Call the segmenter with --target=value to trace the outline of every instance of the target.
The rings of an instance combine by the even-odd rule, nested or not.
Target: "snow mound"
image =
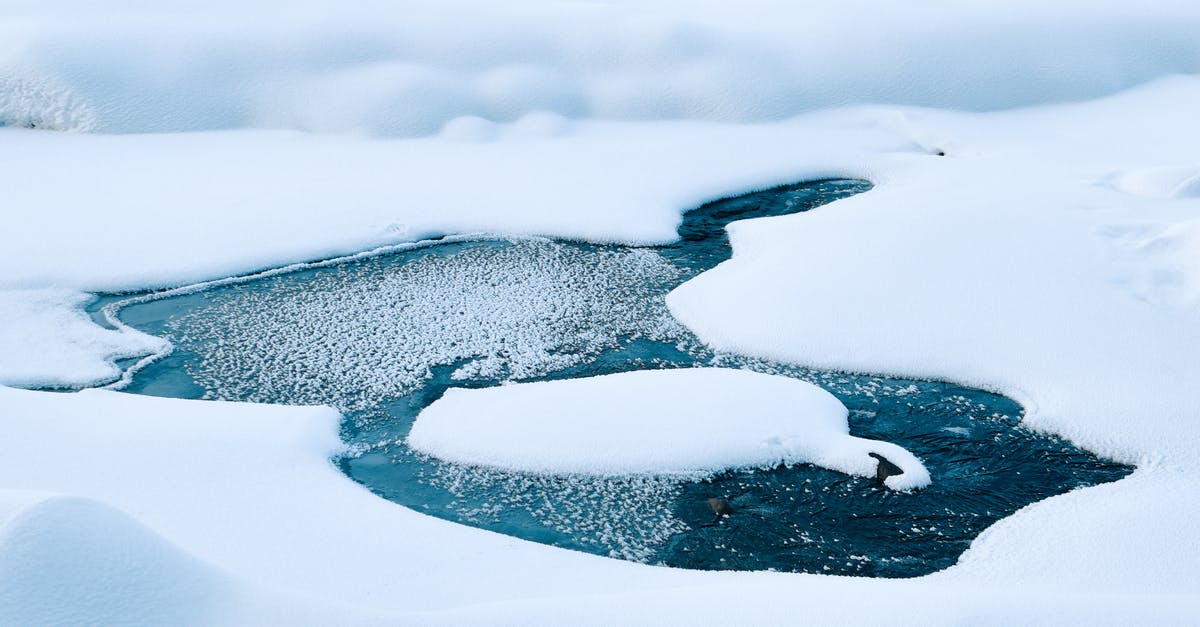
[[[215,623],[229,593],[236,590],[225,576],[180,550],[124,514],[97,501],[42,492],[0,491],[0,624],[128,624],[131,619],[143,624],[188,624]]]
[[[1114,188],[1127,193],[1159,199],[1182,198],[1200,198],[1200,164],[1179,166],[1165,166],[1135,169],[1116,174],[1111,180]]]
[[[630,372],[585,379],[530,383],[482,389],[453,389],[419,414],[407,441],[415,449],[449,461],[537,473],[624,474],[706,474],[726,469],[809,463],[857,476],[875,477],[877,463],[868,453],[881,454],[905,471],[886,480],[888,487],[901,490],[923,487],[931,481],[927,471],[916,457],[896,444],[848,436],[847,410],[835,397],[815,385],[789,378],[718,367]]]

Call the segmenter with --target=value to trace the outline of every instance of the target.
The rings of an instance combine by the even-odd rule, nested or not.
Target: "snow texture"
[[[171,622],[182,607],[194,623],[571,624],[657,623],[976,624],[1195,625],[1200,612],[1197,451],[1200,335],[1195,304],[1198,199],[1192,181],[1200,138],[1200,6],[1193,2],[842,3],[837,4],[631,2],[581,3],[273,3],[13,0],[0,7],[0,81],[1,299],[5,320],[0,370],[5,384],[63,385],[109,378],[112,358],[143,352],[146,339],[88,327],[78,292],[174,286],[451,233],[490,232],[642,243],[670,241],[682,210],[709,199],[808,177],[859,175],[877,184],[872,191],[805,214],[732,225],[733,259],[684,285],[667,299],[672,311],[711,346],[809,365],[954,379],[1005,392],[1024,403],[1027,423],[1139,467],[1128,479],[1047,499],[993,525],[949,570],[918,579],[885,581],[769,573],[688,573],[582,555],[444,523],[381,500],[342,476],[328,460],[340,451],[334,411],[130,397],[113,393],[51,394],[0,388],[0,488],[60,493],[71,497],[3,496],[1,577],[19,577],[0,623],[36,623],[84,615],[120,622]],[[133,549],[123,576],[59,550],[74,543],[105,556],[123,541]],[[54,616],[40,603],[62,581]]]
[[[113,360],[139,357],[170,350],[167,341],[128,328],[117,331],[102,328],[92,323],[80,309],[91,301],[94,297],[73,290],[51,289],[26,289],[22,290],[0,290],[0,384],[27,387],[66,387],[91,385],[116,380],[121,372]]]
[[[854,475],[874,478],[877,462],[867,453],[876,452],[901,467],[904,473],[886,479],[889,488],[904,490],[927,486],[930,474],[912,454],[894,444],[848,436],[847,408],[827,391],[804,381],[732,369],[691,368],[687,369],[629,372],[592,378],[520,384],[480,389],[453,389],[420,413],[406,442],[413,448],[450,461],[537,473],[624,475],[638,474],[702,476],[730,468],[771,467],[780,464],[809,463]]]

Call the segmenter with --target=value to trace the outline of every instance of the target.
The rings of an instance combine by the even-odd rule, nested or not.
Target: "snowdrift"
[[[215,622],[221,608],[235,590],[227,577],[185,553],[119,511],[91,499],[44,493],[6,490],[0,492],[0,622],[7,624],[124,624],[135,617],[146,624],[199,624]]]

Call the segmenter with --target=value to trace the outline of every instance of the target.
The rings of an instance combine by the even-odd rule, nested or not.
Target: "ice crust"
[[[857,476],[875,477],[876,462],[868,453],[880,453],[905,471],[886,480],[888,487],[902,490],[923,487],[931,480],[924,466],[909,452],[893,444],[848,436],[847,409],[834,396],[813,384],[789,378],[723,368],[690,368],[686,369],[630,372],[591,378],[521,384],[481,389],[453,389],[420,413],[407,440],[411,447],[449,461],[537,473],[620,475],[705,475],[732,468],[771,467],[780,464],[810,463]]]
[[[587,361],[628,337],[683,342],[691,336],[667,313],[661,292],[677,281],[681,270],[649,249],[587,253],[572,245],[538,240],[478,244],[446,255],[428,254],[401,265],[372,260],[363,272],[328,271],[305,283],[284,276],[272,290],[244,290],[215,297],[211,305],[195,309],[171,324],[171,340],[202,357],[190,374],[216,398],[304,404],[332,404],[344,410],[365,410],[409,392],[430,376],[429,365],[456,366],[452,378],[529,379]],[[230,371],[246,373],[240,380],[229,377]]]

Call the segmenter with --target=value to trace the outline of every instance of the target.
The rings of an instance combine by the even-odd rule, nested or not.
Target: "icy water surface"
[[[642,562],[703,569],[763,569],[893,577],[917,575],[948,567],[987,525],[1038,499],[1125,476],[1132,469],[1100,460],[1058,438],[1033,433],[1019,425],[1020,406],[1001,396],[945,383],[817,371],[709,351],[668,313],[663,297],[674,286],[730,257],[724,226],[732,220],[795,213],[866,190],[870,185],[855,181],[823,181],[787,186],[710,203],[685,214],[677,244],[646,249],[535,239],[444,242],[386,255],[316,266],[160,298],[104,301],[126,324],[171,339],[176,352],[137,371],[127,390],[174,397],[333,405],[348,416],[342,434],[355,452],[338,462],[345,473],[387,499],[432,515],[545,543]],[[403,441],[417,413],[451,386],[480,387],[509,382],[581,377],[632,370],[716,365],[746,368],[809,380],[830,390],[850,408],[851,434],[895,442],[923,459],[934,484],[912,494],[891,492],[865,480],[810,466],[731,470],[716,476],[695,478],[540,476],[443,463],[408,450]],[[714,496],[729,501],[733,514],[717,520],[706,502]]]

